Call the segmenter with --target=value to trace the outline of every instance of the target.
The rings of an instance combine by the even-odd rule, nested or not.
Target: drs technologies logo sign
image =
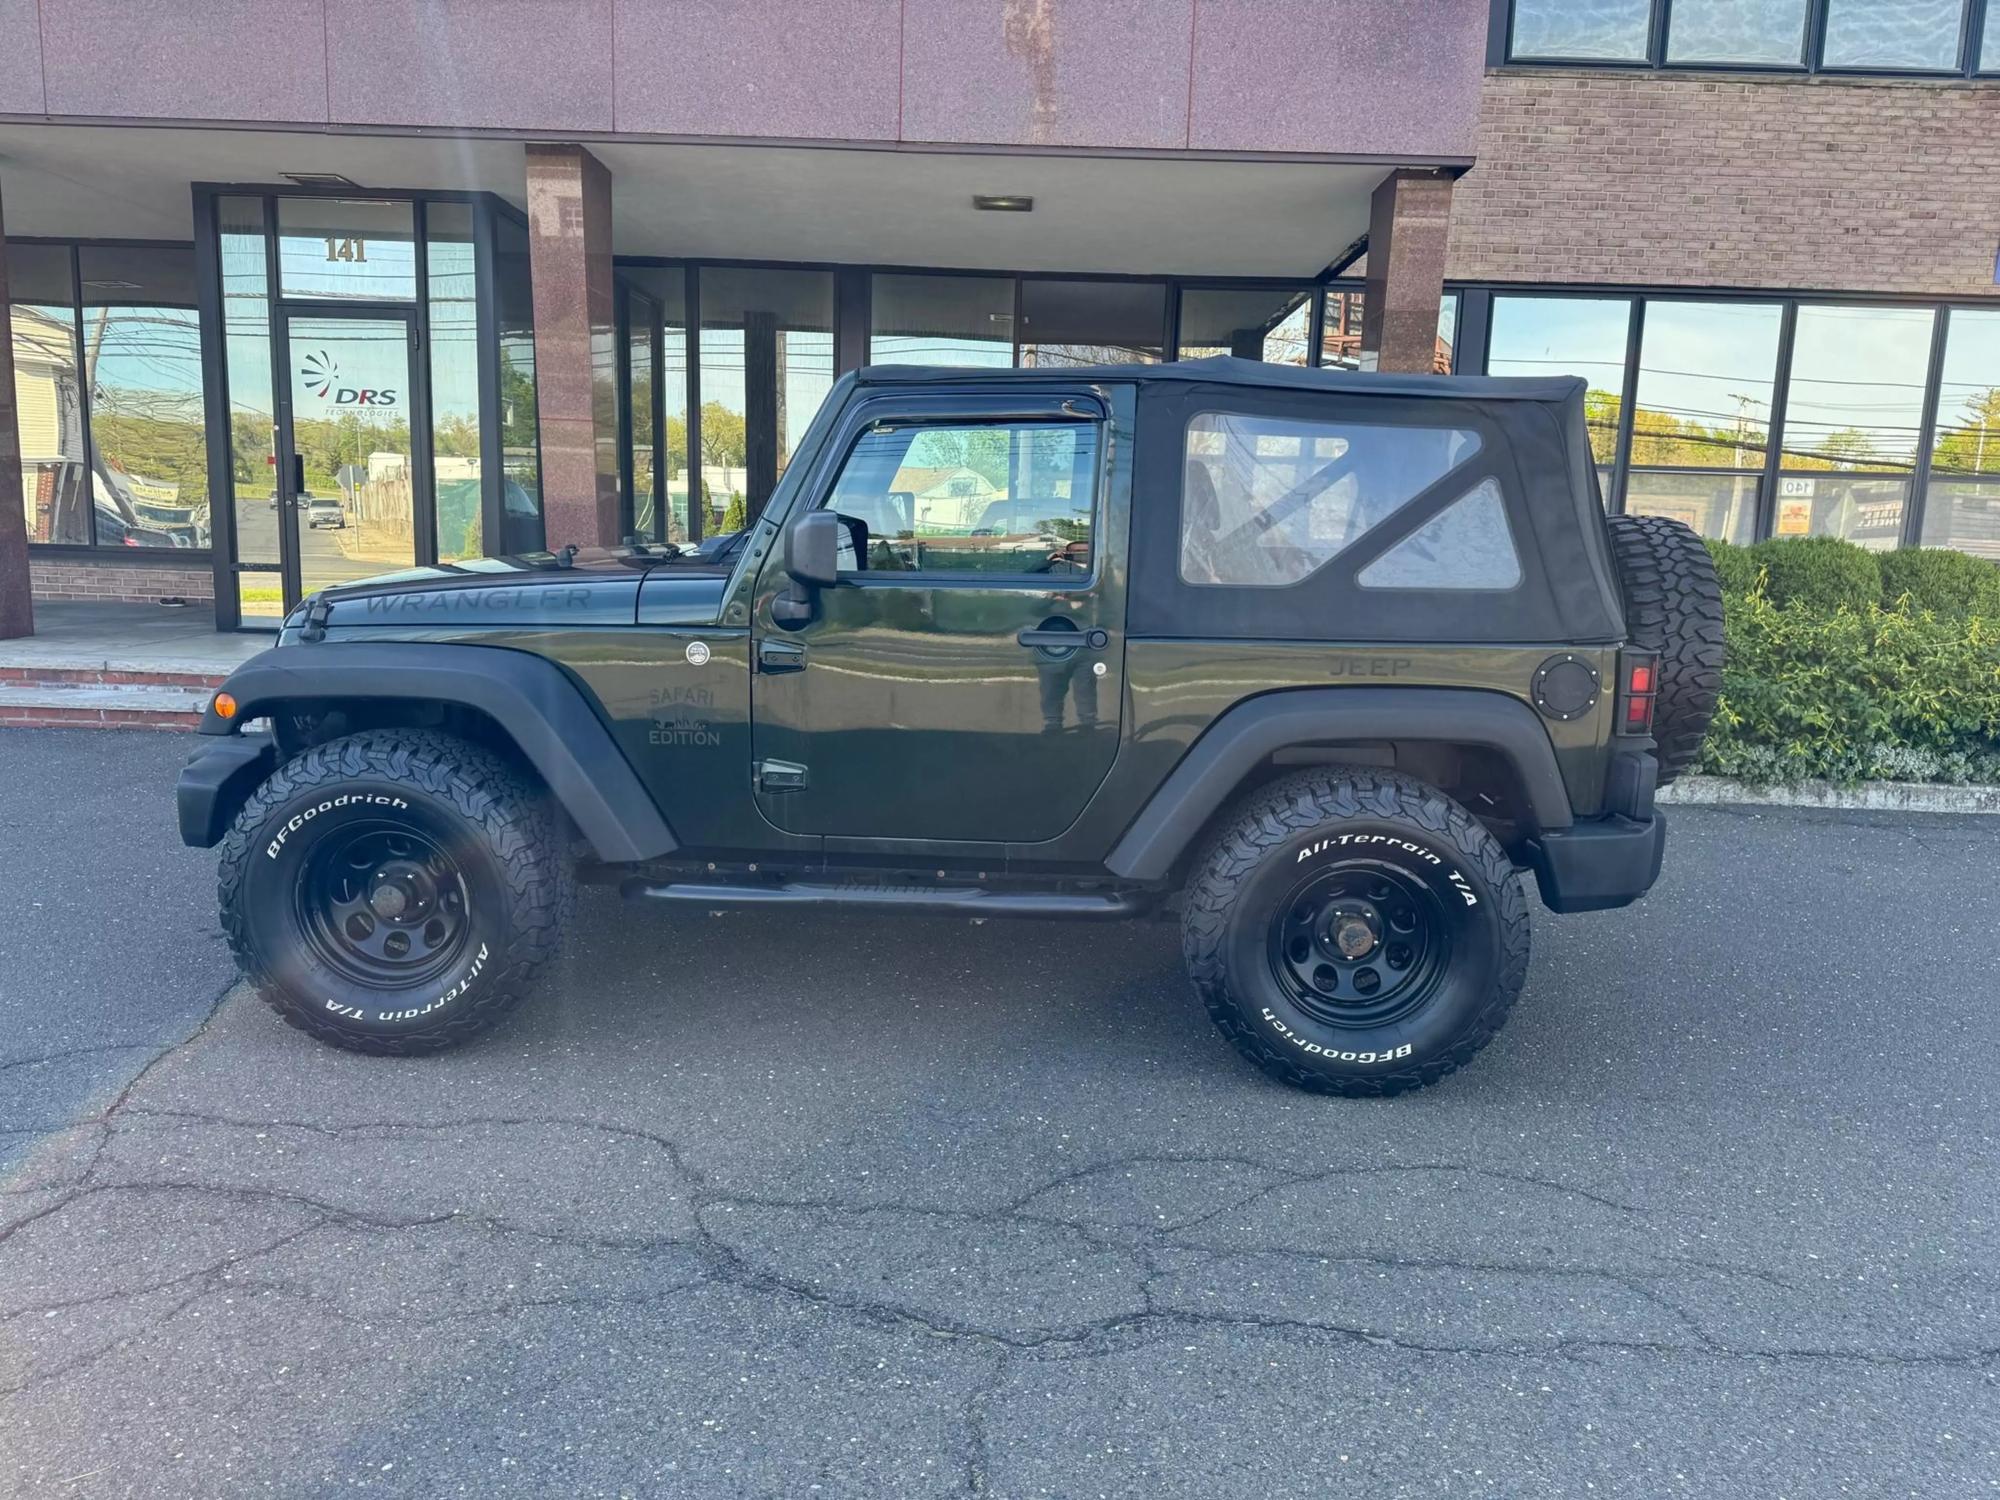
[[[298,373],[304,388],[314,396],[337,406],[395,407],[399,394],[393,389],[361,388],[340,384],[338,363],[324,350],[307,354]]]

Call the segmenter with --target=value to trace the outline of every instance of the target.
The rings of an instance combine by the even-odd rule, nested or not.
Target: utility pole
[[[6,311],[4,326],[0,326],[0,640],[28,636],[34,632],[22,466],[12,348],[12,320],[6,269],[7,258],[3,207],[0,207],[0,310]]]

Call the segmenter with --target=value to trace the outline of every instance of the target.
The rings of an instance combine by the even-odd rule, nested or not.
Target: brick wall
[[[2000,85],[1827,78],[1779,79],[1516,69],[1488,73],[1483,90],[1477,164],[1456,190],[1447,274],[1467,280],[1629,282],[1993,296],[1996,247],[2000,247]]]
[[[154,602],[171,596],[205,603],[213,600],[213,580],[208,564],[114,564],[93,559],[36,555],[31,549],[30,562],[33,597],[38,600],[61,600]]]

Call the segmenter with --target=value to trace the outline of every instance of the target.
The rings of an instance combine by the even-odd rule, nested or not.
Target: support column
[[[1399,169],[1377,186],[1372,197],[1363,316],[1361,368],[1398,372],[1429,373],[1437,369],[1438,319],[1442,295],[1452,189],[1451,177],[1434,170]]]
[[[611,245],[611,175],[595,157],[578,145],[527,145],[526,176],[544,513],[548,548],[616,544],[621,536],[616,327]]]
[[[4,206],[0,204],[0,316],[0,377],[0,640],[33,635],[33,615],[18,422],[18,403],[12,352],[12,319],[8,285]]]

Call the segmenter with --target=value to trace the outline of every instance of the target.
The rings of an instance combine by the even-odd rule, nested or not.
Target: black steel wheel
[[[1183,902],[1183,948],[1191,979],[1219,1029],[1252,1061],[1278,1079],[1303,1089],[1353,1096],[1383,1096],[1429,1084],[1455,1070],[1488,1043],[1504,1021],[1524,982],[1529,950],[1528,910],[1511,861],[1483,825],[1439,790],[1395,772],[1335,767],[1301,772],[1266,786],[1246,801],[1196,862]]]
[[[534,973],[555,955],[573,897],[573,877],[545,798],[521,773],[490,751],[435,731],[378,728],[317,745],[288,760],[251,796],[223,842],[219,884],[224,929],[240,966],[272,1008],[293,1026],[335,1046],[389,1056],[434,1052],[457,1044],[493,1023],[524,994]]]
[[[1353,859],[1313,871],[1279,906],[1270,923],[1272,969],[1281,987],[1302,1011],[1329,1026],[1363,1030],[1391,1023],[1421,1007],[1435,991],[1450,963],[1452,936],[1450,915],[1434,890],[1391,862]]]
[[[328,969],[356,984],[387,991],[420,987],[437,979],[463,956],[472,927],[466,878],[457,861],[430,832],[416,826],[384,820],[363,820],[341,828],[312,848],[297,886],[297,915],[305,940]]]

